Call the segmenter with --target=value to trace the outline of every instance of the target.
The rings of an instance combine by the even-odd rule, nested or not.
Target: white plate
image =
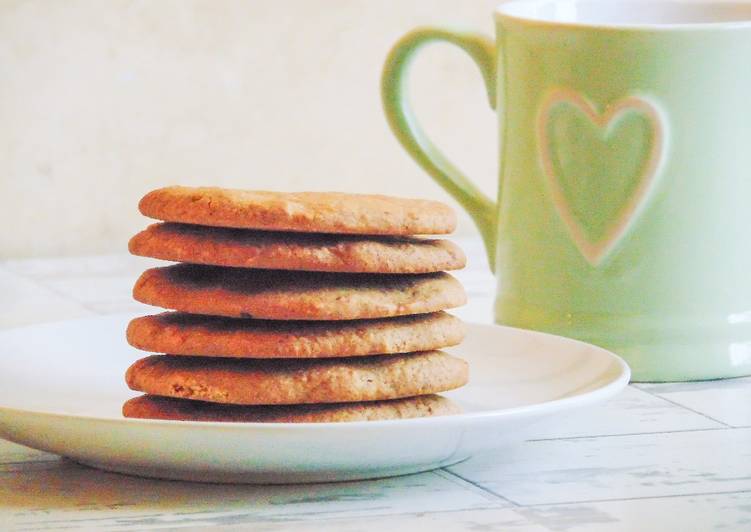
[[[12,441],[68,457],[82,463],[106,470],[160,478],[221,482],[286,483],[361,479],[411,473],[453,464],[479,452],[519,441],[522,428],[570,409],[599,402],[617,393],[627,384],[630,372],[626,364],[618,357],[598,347],[556,336],[492,325],[470,325],[468,337],[460,347],[447,350],[470,361],[471,382],[462,389],[446,394],[464,406],[466,414],[409,420],[315,424],[209,423],[124,419],[121,414],[121,404],[135,394],[124,385],[123,374],[130,363],[143,355],[124,342],[124,330],[130,316],[111,316],[33,326],[0,332],[0,436]]]

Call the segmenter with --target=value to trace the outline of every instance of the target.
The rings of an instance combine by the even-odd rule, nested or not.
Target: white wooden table
[[[631,386],[609,403],[554,421],[522,445],[479,456],[455,466],[418,475],[372,481],[300,486],[254,486],[206,485],[141,479],[95,471],[49,454],[0,440],[0,530],[94,529],[111,530],[200,527],[248,528],[257,531],[293,530],[297,532],[324,529],[336,532],[367,530],[409,530],[538,531],[648,531],[751,530],[751,378],[709,382]],[[123,255],[112,256],[0,261],[0,327],[6,328],[41,322],[144,309],[130,299],[130,289],[138,273],[154,262]],[[457,313],[465,319],[489,322],[493,282],[485,268],[478,242],[465,242],[471,258],[469,268],[459,274],[470,294],[471,303]]]

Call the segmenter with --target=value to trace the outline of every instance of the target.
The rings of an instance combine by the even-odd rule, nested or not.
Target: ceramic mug
[[[510,1],[496,8],[497,40],[477,34],[437,28],[419,28],[402,38],[388,55],[381,84],[386,115],[398,139],[415,160],[470,213],[483,237],[498,280],[495,314],[497,323],[561,334],[604,346],[627,359],[636,381],[664,381],[718,378],[751,374],[751,105],[751,3],[713,1]],[[409,63],[420,46],[437,41],[452,43],[467,52],[481,70],[491,105],[498,111],[500,130],[500,181],[498,202],[491,201],[432,144],[412,115],[404,89]]]

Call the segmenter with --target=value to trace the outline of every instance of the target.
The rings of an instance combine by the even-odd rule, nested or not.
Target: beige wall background
[[[137,213],[137,201],[148,189],[171,184],[202,184],[272,190],[336,190],[420,196],[451,201],[401,149],[389,131],[380,107],[379,82],[382,60],[399,36],[417,25],[445,24],[493,33],[492,10],[497,0],[123,0],[5,1],[0,1],[0,185],[1,257],[43,256],[124,251],[128,237],[148,222]],[[478,71],[462,53],[444,44],[427,48],[413,69],[412,91],[417,113],[436,141],[490,194],[494,194],[496,177],[496,125],[487,105]],[[475,230],[464,215],[458,233],[471,235]]]

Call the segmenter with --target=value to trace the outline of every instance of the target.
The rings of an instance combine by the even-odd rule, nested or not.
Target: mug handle
[[[496,97],[496,63],[495,43],[489,38],[479,33],[454,31],[440,28],[427,27],[416,29],[402,37],[389,52],[384,67],[381,80],[381,95],[386,116],[392,130],[401,144],[413,158],[429,175],[467,210],[479,230],[484,241],[490,266],[494,270],[496,241],[496,203],[489,198],[450,161],[444,156],[425,134],[410,108],[406,91],[407,73],[415,53],[424,45],[432,42],[443,41],[457,46],[469,54],[478,66],[483,77],[491,107],[495,109]]]

